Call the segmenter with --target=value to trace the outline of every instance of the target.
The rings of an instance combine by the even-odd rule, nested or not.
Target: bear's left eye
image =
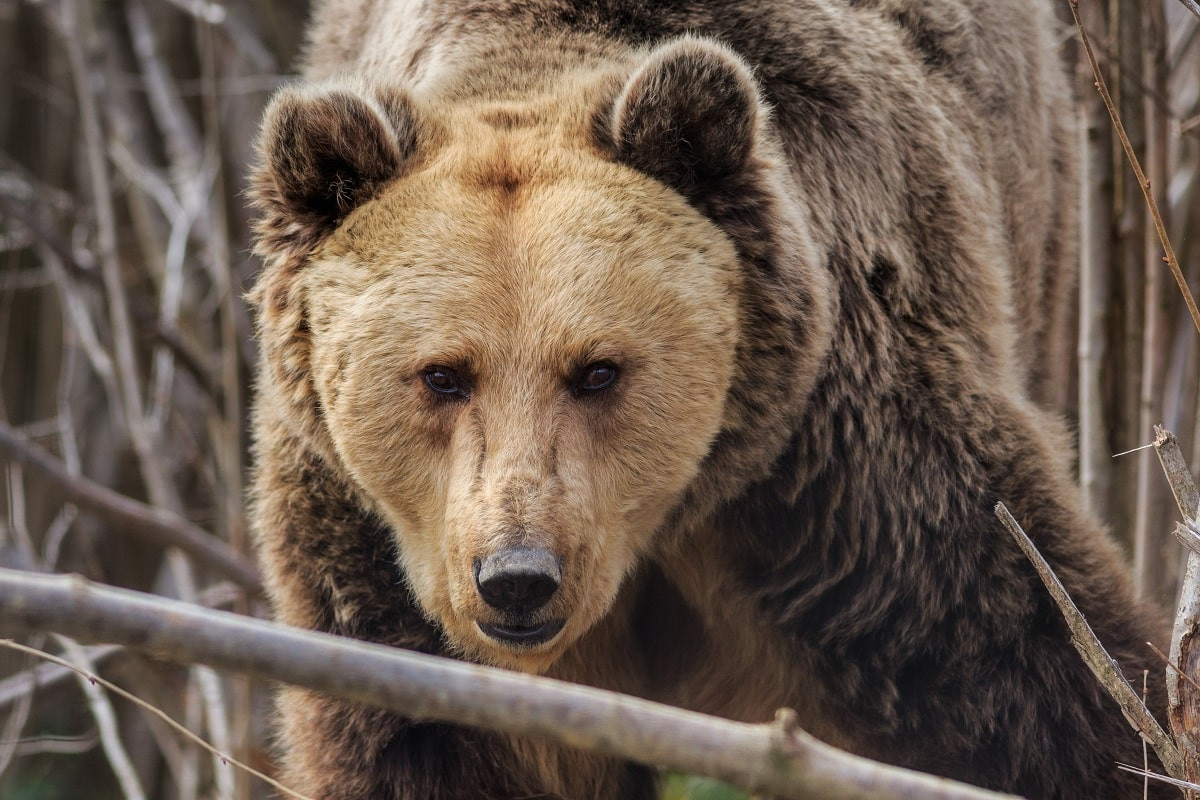
[[[590,364],[581,370],[575,384],[575,391],[577,395],[586,395],[601,392],[611,387],[617,379],[619,370],[612,362],[603,361]]]
[[[469,399],[469,393],[457,374],[452,368],[436,365],[425,369],[423,373],[423,379],[427,387],[436,395],[449,399]]]

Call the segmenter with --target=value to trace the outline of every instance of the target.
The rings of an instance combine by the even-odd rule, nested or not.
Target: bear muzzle
[[[474,562],[474,577],[479,596],[490,607],[500,613],[498,621],[476,620],[477,626],[487,637],[513,647],[531,647],[543,644],[557,636],[566,622],[565,618],[547,619],[538,614],[555,595],[562,581],[561,561],[547,548],[519,546],[502,549]]]

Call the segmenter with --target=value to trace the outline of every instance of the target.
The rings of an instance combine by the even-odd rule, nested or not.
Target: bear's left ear
[[[750,159],[762,114],[757,85],[743,60],[725,47],[703,39],[684,37],[657,47],[627,81],[614,104],[609,120],[611,138],[619,160],[674,188],[694,202],[702,201],[706,192],[717,188],[723,179],[738,173]]]
[[[379,192],[384,185],[399,175],[414,149],[417,136],[413,103],[405,92],[393,89],[360,92],[345,88],[317,88],[288,88],[277,93],[265,113],[259,143],[261,164],[254,180],[254,197],[269,217],[280,216],[281,227],[295,228],[316,234],[332,229],[350,212]]]

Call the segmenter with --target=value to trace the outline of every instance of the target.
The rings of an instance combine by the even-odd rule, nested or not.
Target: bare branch
[[[40,664],[32,669],[22,671],[0,682],[0,713],[8,712],[9,707],[23,702],[32,696],[34,691],[59,684],[66,679],[73,677],[73,673],[68,669],[52,664]],[[97,666],[119,652],[124,652],[124,648],[112,644],[89,647],[85,650],[90,662]]]
[[[1200,776],[1200,741],[1196,736],[1200,723],[1200,694],[1183,679],[1194,684],[1194,678],[1200,671],[1200,652],[1195,635],[1197,622],[1200,618],[1200,554],[1189,548],[1173,627],[1167,676],[1168,712],[1169,721],[1181,751],[1186,772],[1174,775],[1195,782]],[[1156,425],[1154,446],[1181,514],[1190,523],[1195,520],[1200,504],[1200,497],[1173,433]],[[1193,531],[1181,527],[1176,536]]]
[[[195,666],[191,668],[192,677],[197,685],[204,708],[207,728],[215,750],[211,751],[214,757],[213,770],[216,787],[211,796],[220,800],[228,800],[234,796],[235,790],[232,773],[222,768],[222,761],[228,758],[233,751],[232,740],[225,699],[219,676],[211,667]]]
[[[1138,403],[1137,431],[1149,431],[1156,420],[1162,420],[1162,389],[1166,376],[1169,337],[1167,308],[1170,300],[1162,267],[1159,242],[1150,224],[1143,226],[1143,299],[1141,347],[1141,373]],[[1147,195],[1153,195],[1150,186],[1166,186],[1168,170],[1167,121],[1154,115],[1155,95],[1167,96],[1166,37],[1163,4],[1151,3],[1142,11],[1142,75],[1155,91],[1142,96]],[[1162,559],[1161,534],[1163,500],[1160,481],[1149,453],[1141,451],[1137,458],[1134,504],[1134,577],[1139,596],[1147,596]]]
[[[1172,532],[1175,537],[1190,553],[1194,553],[1200,555],[1200,529],[1197,528],[1195,522],[1182,523],[1178,521]]]
[[[176,547],[194,557],[197,561],[229,578],[253,593],[262,593],[261,581],[253,564],[203,529],[164,509],[145,505],[83,477],[71,475],[59,461],[5,423],[0,420],[0,453],[32,470],[53,483],[80,507],[88,509],[126,533],[138,536],[164,547]]]
[[[23,671],[0,681],[0,714],[9,713],[10,707],[21,703],[35,692],[56,688],[74,675],[70,670],[47,662],[30,670]],[[231,605],[244,596],[240,588],[229,582],[222,582],[208,587],[198,593],[197,601],[206,607],[219,607]],[[98,666],[115,655],[126,652],[122,646],[109,644],[87,647],[87,654],[90,662]]]
[[[874,800],[920,797],[935,800],[982,800],[1007,796],[852,756],[820,742],[794,726],[794,716],[785,711],[774,724],[758,725],[728,721],[610,692],[283,626],[158,597],[98,586],[79,577],[35,574],[0,568],[0,627],[5,636],[51,629],[91,641],[114,641],[177,663],[207,663],[215,667],[302,686],[352,701],[389,708],[416,719],[439,720],[513,734],[549,737],[582,749],[713,777],[756,791],[788,798],[822,797],[828,800]]]
[[[1200,784],[1193,783],[1165,776],[1140,768],[1118,763],[1117,768],[1123,771],[1143,776],[1148,779],[1167,783],[1182,789],[1191,790],[1200,790]]]
[[[1164,260],[1168,265],[1178,285],[1196,328],[1200,332],[1200,312],[1170,243],[1149,182],[1142,169],[1112,100],[1098,65],[1088,36],[1078,14],[1078,0],[1069,0],[1070,7],[1096,81],[1096,85],[1108,110],[1114,126],[1145,198],[1165,253]]]
[[[995,513],[1014,538],[1034,567],[1063,615],[1071,632],[1072,643],[1096,678],[1120,706],[1127,720],[1151,743],[1167,771],[1174,776],[1183,776],[1181,754],[1169,736],[1153,717],[1122,673],[1119,666],[1107,652],[1046,561],[1004,504],[1000,502],[995,507]]]
[[[145,84],[150,107],[165,140],[165,144],[178,180],[190,179],[199,168],[202,160],[199,136],[183,105],[169,70],[160,57],[157,40],[144,4],[137,0],[125,4],[126,17],[134,50],[140,66],[142,79]]]
[[[221,761],[227,762],[256,776],[283,792],[300,800],[312,800],[291,790],[264,774],[220,751],[178,723],[163,711],[97,675],[87,662],[85,649],[70,641],[63,639],[64,649],[73,654],[74,663],[70,660],[59,658],[38,649],[25,646],[10,640],[0,640],[0,646],[37,656],[59,668],[67,670],[78,678],[90,697],[93,690],[100,693],[100,686],[134,703],[163,721],[173,730],[212,753]],[[105,728],[101,725],[101,738]],[[126,789],[126,795],[130,797],[130,792]],[[136,777],[132,779],[136,785]]]
[[[78,668],[79,684],[86,697],[98,730],[102,746],[126,800],[146,800],[146,795],[120,736],[115,712],[103,688],[87,676],[94,673],[94,668],[88,660],[86,651],[75,642],[63,636],[58,636],[59,641],[68,657],[63,663],[71,663]]]
[[[169,348],[200,387],[218,405],[222,403],[223,392],[215,383],[203,356],[180,335],[179,331],[159,320],[158,315],[136,296],[131,299],[130,311],[140,333]],[[35,216],[0,193],[0,212],[18,221],[65,266],[71,275],[96,287],[102,288],[101,276],[86,252],[75,252],[60,238],[47,229]]]
[[[1154,653],[1163,661],[1164,665],[1180,672],[1180,676],[1200,691],[1200,683],[1197,683],[1193,678],[1178,670],[1178,667],[1171,662],[1167,655],[1163,653],[1160,649],[1151,642],[1146,643]]]
[[[1200,510],[1200,493],[1197,489],[1179,447],[1178,442],[1174,434],[1159,426],[1155,426],[1155,437],[1154,446],[1172,490],[1173,495],[1184,520],[1195,520]]]
[[[201,0],[166,0],[172,4],[210,25],[222,27],[232,42],[236,44],[239,54],[249,60],[257,69],[274,71],[279,69],[275,59],[255,34],[245,26],[241,24],[222,5]]]
[[[4,724],[0,731],[0,763],[0,774],[6,771],[18,751],[18,745],[21,733],[28,721],[33,699],[32,692],[24,692],[14,698],[15,703]]]

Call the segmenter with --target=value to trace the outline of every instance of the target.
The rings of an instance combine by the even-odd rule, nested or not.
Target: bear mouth
[[[477,621],[476,624],[483,633],[490,638],[511,646],[530,647],[546,643],[555,637],[562,629],[566,620],[563,618],[530,625],[510,624],[500,624]]]

